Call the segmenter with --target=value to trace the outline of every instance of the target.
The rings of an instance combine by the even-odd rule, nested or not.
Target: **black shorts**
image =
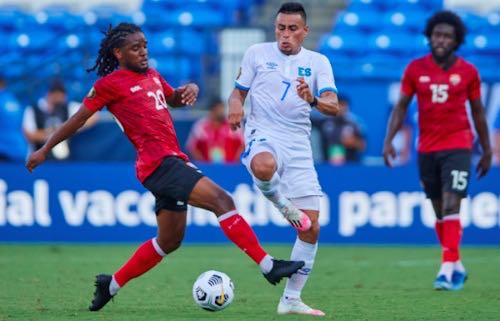
[[[465,198],[470,179],[471,151],[466,149],[454,149],[428,153],[418,153],[418,159],[420,176],[420,180],[427,197],[431,199],[441,199],[443,192],[452,192],[460,195]]]
[[[165,209],[175,211],[185,211],[187,208],[187,202],[192,191],[197,182],[204,176],[199,169],[195,167],[192,163],[187,162],[177,157],[171,156],[164,159],[160,165],[142,184],[156,197],[155,210],[157,214],[160,209]]]

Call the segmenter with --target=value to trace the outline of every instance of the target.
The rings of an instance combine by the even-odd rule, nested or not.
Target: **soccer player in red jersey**
[[[242,130],[232,131],[228,122],[225,116],[225,108],[224,101],[219,98],[213,98],[209,104],[209,111],[207,116],[199,120],[193,125],[187,141],[186,147],[190,155],[191,159],[198,161],[217,163],[235,163],[240,161],[240,155],[244,148],[244,140]]]
[[[417,96],[419,119],[418,123],[420,132],[418,143],[418,158],[420,179],[427,197],[430,198],[437,218],[435,225],[437,236],[442,248],[442,263],[433,287],[438,290],[461,290],[467,277],[467,273],[460,259],[459,245],[462,234],[462,229],[459,216],[461,199],[466,196],[470,177],[471,153],[473,135],[466,111],[466,101],[470,102],[472,119],[482,148],[482,154],[476,169],[478,179],[488,172],[491,165],[492,154],[480,91],[480,78],[477,70],[473,65],[454,53],[464,41],[466,31],[463,22],[455,13],[441,10],[428,19],[425,31],[431,50],[430,54],[412,61],[407,67],[402,78],[401,95],[391,114],[384,143],[383,154],[386,165],[391,166],[391,157],[395,157],[395,150],[392,144],[392,140],[402,124],[413,95]]]
[[[155,196],[158,229],[157,236],[143,243],[121,268],[112,275],[101,274],[96,276],[94,299],[89,307],[91,311],[100,310],[128,281],[145,273],[161,261],[163,257],[179,248],[184,235],[186,224],[187,204],[209,210],[215,213],[222,229],[226,236],[259,265],[265,278],[272,284],[276,284],[284,277],[289,277],[304,265],[304,261],[286,261],[273,259],[261,246],[253,230],[238,213],[231,197],[223,189],[206,177],[192,164],[180,149],[167,105],[177,107],[195,104],[199,87],[192,83],[173,89],[158,72],[148,66],[147,41],[143,32],[137,25],[122,23],[114,28],[110,27],[101,43],[95,66],[88,71],[96,70],[100,77],[88,94],[78,112],[58,128],[43,146],[29,157],[26,166],[30,172],[44,161],[49,151],[60,142],[71,136],[97,111],[106,106],[120,124],[124,132],[136,148],[138,155],[136,165],[138,179]]]

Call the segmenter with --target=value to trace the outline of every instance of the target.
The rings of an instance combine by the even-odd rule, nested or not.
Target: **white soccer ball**
[[[222,272],[211,270],[201,274],[194,283],[192,291],[193,298],[196,304],[202,308],[209,311],[219,311],[225,309],[234,300],[234,286],[229,276]]]

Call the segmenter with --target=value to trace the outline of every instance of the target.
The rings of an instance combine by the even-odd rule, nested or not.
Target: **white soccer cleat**
[[[296,314],[316,316],[320,317],[326,314],[320,310],[311,308],[307,305],[300,300],[302,299],[285,299],[281,298],[277,309],[277,313],[281,315],[292,314]]]
[[[280,212],[288,221],[294,228],[300,231],[306,231],[310,229],[312,224],[310,218],[303,212],[297,208],[289,201],[287,204],[279,208],[278,208]]]

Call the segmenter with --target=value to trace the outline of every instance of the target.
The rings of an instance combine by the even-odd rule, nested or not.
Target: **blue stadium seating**
[[[349,10],[340,13],[336,19],[336,24],[345,25],[357,28],[360,31],[370,32],[378,28],[383,17],[383,13],[379,11],[375,10],[370,10],[355,12]]]
[[[320,47],[321,52],[325,52],[327,53],[341,51],[346,53],[350,55],[358,55],[363,53],[369,40],[367,33],[357,32],[351,32],[344,34],[327,35],[322,38]]]
[[[35,13],[22,11],[16,6],[10,7],[0,6],[0,63],[5,66],[9,66],[3,74],[8,77],[13,88],[21,90],[23,86],[22,78],[28,77],[34,81],[56,75],[64,78],[69,84],[70,96],[84,95],[95,78],[94,74],[87,74],[84,69],[93,65],[103,35],[101,31],[106,30],[110,24],[115,25],[121,22],[132,22],[142,26],[149,40],[148,47],[151,59],[165,75],[172,84],[179,84],[189,81],[195,81],[203,86],[202,78],[208,73],[219,71],[215,61],[209,65],[202,67],[203,54],[217,55],[219,46],[215,30],[223,27],[234,26],[245,20],[241,11],[249,9],[262,0],[183,0],[144,0],[141,10],[130,14],[118,12],[116,7],[103,5],[92,7],[91,11],[75,14],[66,7],[57,5],[46,7],[41,11]]]
[[[392,26],[399,28],[404,28],[412,32],[422,32],[424,28],[423,22],[428,18],[428,12],[421,10],[414,10],[410,12],[398,9],[397,9],[386,12],[383,18],[383,23],[386,28]]]
[[[228,24],[224,15],[223,12],[210,8],[203,6],[190,6],[178,9],[165,16],[164,19],[169,25],[183,27],[187,26],[209,28],[218,28]]]
[[[422,34],[424,30],[426,21],[433,12],[442,8],[443,0],[352,0],[344,11],[340,12],[336,18],[331,33],[323,35],[319,43],[319,51],[331,58],[337,76],[351,78],[361,77],[370,78],[378,77],[398,80],[401,75],[402,69],[411,58],[427,54],[429,50],[426,37]],[[484,17],[466,10],[457,11],[462,17],[469,31],[464,45],[459,52],[469,59],[477,62],[482,74],[489,77],[500,68],[500,63],[498,59],[500,52],[500,12],[492,12]]]

